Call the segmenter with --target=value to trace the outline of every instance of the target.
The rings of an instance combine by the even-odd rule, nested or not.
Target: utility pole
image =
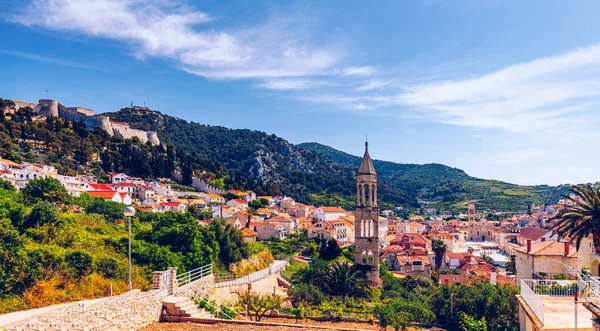
[[[124,208],[124,216],[128,217],[128,290],[131,291],[132,289],[131,263],[131,219],[135,214],[135,210],[133,207],[129,206]]]
[[[451,319],[454,319],[453,314],[453,303],[454,293],[451,293]]]

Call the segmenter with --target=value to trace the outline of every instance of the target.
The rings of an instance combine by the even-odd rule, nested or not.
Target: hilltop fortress
[[[125,139],[129,139],[136,137],[145,143],[149,142],[153,145],[159,145],[160,141],[156,132],[152,131],[144,131],[130,128],[127,123],[121,122],[111,121],[110,118],[104,115],[95,115],[93,110],[80,107],[67,107],[55,100],[49,99],[41,99],[37,105],[32,103],[15,100],[15,110],[24,107],[30,107],[41,116],[48,117],[54,117],[63,118],[74,121],[83,121],[88,128],[98,127],[104,129],[111,136],[115,135],[123,137]]]

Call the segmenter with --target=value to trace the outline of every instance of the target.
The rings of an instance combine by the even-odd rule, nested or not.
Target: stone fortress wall
[[[43,116],[59,117],[74,121],[83,121],[88,128],[98,127],[103,129],[111,135],[121,136],[125,139],[130,139],[136,137],[145,143],[149,142],[153,145],[159,145],[160,141],[156,132],[152,131],[143,131],[130,128],[127,123],[111,121],[107,116],[101,115],[95,115],[93,110],[80,107],[67,107],[55,100],[47,99],[41,99],[38,104],[34,106],[34,111]],[[34,105],[31,103],[19,102],[28,106]],[[15,109],[20,108],[15,102]]]

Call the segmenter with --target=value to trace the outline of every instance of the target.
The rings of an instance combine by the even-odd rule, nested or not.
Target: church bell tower
[[[377,205],[377,175],[368,151],[368,142],[365,142],[365,151],[357,176],[357,200],[355,214],[355,263],[367,267],[367,278],[370,285],[379,287],[379,233],[378,225],[379,209]]]

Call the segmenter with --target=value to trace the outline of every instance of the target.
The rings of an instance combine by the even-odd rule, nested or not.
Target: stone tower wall
[[[358,207],[355,211],[355,262],[363,264],[363,253],[372,253],[372,261],[366,262],[371,266],[371,270],[367,272],[367,279],[371,286],[379,286],[379,240],[378,236],[379,210],[377,207]],[[369,222],[372,222],[372,227],[371,231],[365,230],[365,227],[368,226]]]
[[[41,99],[33,110],[43,116],[47,116],[64,118],[73,121],[83,121],[88,128],[98,127],[104,130],[111,136],[116,135],[123,137],[125,139],[129,139],[136,137],[144,143],[149,142],[153,145],[159,145],[160,141],[156,132],[152,131],[144,131],[130,128],[128,125],[117,124],[110,121],[109,117],[102,115],[94,115],[94,111],[90,109],[79,107],[67,107],[55,100],[47,99]]]
[[[41,99],[38,104],[35,108],[34,110],[38,113],[43,116],[58,117],[59,115],[59,105],[60,105],[58,101],[49,99]],[[63,108],[65,108],[64,105]]]

